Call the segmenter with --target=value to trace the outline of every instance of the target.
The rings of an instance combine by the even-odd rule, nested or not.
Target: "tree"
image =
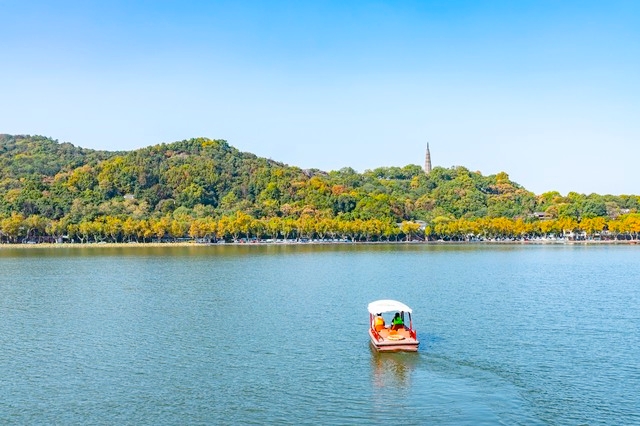
[[[580,229],[586,232],[587,238],[591,238],[597,233],[601,233],[604,229],[606,225],[605,219],[601,217],[594,217],[592,218],[588,217],[583,219],[579,224]]]
[[[605,203],[601,200],[587,199],[582,205],[582,209],[581,216],[587,218],[604,217],[607,213],[607,209]]]
[[[137,241],[139,233],[140,222],[128,216],[124,221],[121,226],[123,238],[130,242],[133,237]]]
[[[50,220],[47,224],[45,231],[46,235],[53,236],[56,241],[61,241],[64,234],[67,230],[68,225],[65,220]]]
[[[631,234],[633,240],[637,240],[640,232],[640,214],[634,213],[632,214],[628,214],[621,218],[623,225],[623,230]]]
[[[280,229],[282,228],[282,221],[279,217],[275,216],[277,217],[270,217],[267,221],[267,232],[271,237],[272,238],[278,238],[278,234],[280,233]]]
[[[44,234],[49,222],[49,220],[38,215],[31,215],[24,219],[22,223],[26,229],[25,236],[28,239],[32,237],[40,236]]]
[[[158,239],[159,243],[169,230],[170,222],[167,216],[156,219],[149,220],[149,225],[152,235]]]
[[[231,235],[231,228],[232,226],[230,218],[223,216],[218,222],[218,237],[222,239],[225,239],[227,235]]]
[[[169,233],[174,239],[183,238],[188,232],[190,226],[189,222],[190,218],[185,217],[171,220],[169,228]]]
[[[407,221],[403,221],[400,227],[402,231],[406,236],[407,241],[411,241],[416,234],[417,236],[417,234],[420,229],[420,224],[412,222]]]
[[[13,213],[10,217],[3,219],[1,223],[2,233],[7,237],[9,241],[13,242],[17,242],[18,238],[25,235],[26,228],[24,224],[25,217],[20,213]]]
[[[265,236],[267,231],[266,222],[265,220],[259,219],[252,219],[251,222],[250,229],[252,229],[254,233],[258,240],[262,240]]]
[[[231,223],[231,232],[234,239],[238,239],[239,235],[244,234],[248,240],[250,236],[251,227],[252,223],[252,217],[245,213],[241,211],[237,211],[234,218]]]
[[[287,240],[295,228],[295,222],[293,219],[289,218],[284,218],[286,219],[281,220],[280,225],[281,225],[280,232],[283,236],[285,240]]]
[[[147,240],[151,240],[154,234],[154,229],[152,226],[152,222],[147,220],[141,220],[137,227],[137,234],[138,238],[142,238],[143,242],[146,242]]]
[[[198,218],[192,221],[189,225],[188,235],[193,239],[197,239],[205,237],[207,231],[206,220]]]
[[[106,235],[110,237],[112,242],[118,242],[119,238],[123,228],[123,222],[119,218],[111,216],[107,216],[103,218],[103,230]]]
[[[303,237],[312,238],[315,225],[314,220],[311,216],[307,215],[303,215],[295,221],[295,228],[297,232],[299,238]]]

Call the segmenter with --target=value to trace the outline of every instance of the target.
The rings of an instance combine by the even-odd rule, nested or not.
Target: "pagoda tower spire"
[[[429,144],[427,141],[427,143],[424,168],[425,174],[429,174],[431,172],[432,168],[430,152],[429,148]]]

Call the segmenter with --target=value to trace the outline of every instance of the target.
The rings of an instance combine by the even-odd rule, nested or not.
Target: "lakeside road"
[[[235,246],[293,245],[324,245],[365,244],[432,245],[527,245],[625,245],[633,245],[640,244],[640,240],[538,240],[516,241],[413,241],[373,241],[341,242],[313,241],[301,242],[293,240],[274,242],[248,242],[204,243],[198,243],[193,241],[183,242],[148,242],[140,243],[136,242],[126,243],[6,243],[0,243],[0,249],[25,248],[50,248],[54,249],[75,247],[80,248],[99,248],[112,247],[116,248],[131,247],[193,247],[224,246],[228,245]]]

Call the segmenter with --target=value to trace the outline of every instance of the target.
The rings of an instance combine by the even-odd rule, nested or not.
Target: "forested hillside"
[[[359,173],[349,168],[336,171],[305,170],[239,151],[225,141],[200,138],[153,146],[128,152],[108,152],[85,149],[39,136],[0,135],[0,236],[10,242],[39,235],[75,235],[82,240],[108,238],[115,240],[192,236],[237,237],[241,235],[281,237],[352,235],[355,231],[343,231],[346,225],[359,227],[356,234],[361,238],[372,239],[395,236],[463,236],[477,231],[459,229],[466,224],[500,219],[532,225],[542,219],[580,222],[597,218],[607,221],[638,212],[639,196],[586,195],[571,193],[566,196],[553,192],[536,195],[514,182],[504,172],[488,176],[461,167],[445,168],[437,167],[427,176],[419,166],[383,167]],[[127,220],[131,227],[127,232],[123,227]],[[416,221],[423,222],[419,230],[414,226]],[[457,222],[455,233],[450,229]]]

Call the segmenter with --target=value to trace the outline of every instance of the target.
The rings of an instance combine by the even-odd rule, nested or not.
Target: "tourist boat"
[[[368,308],[370,317],[369,328],[369,333],[372,345],[379,351],[417,351],[419,344],[416,333],[412,323],[412,309],[403,303],[393,300],[380,300],[369,303]],[[403,318],[404,325],[400,326],[393,326],[385,321],[379,319],[380,315],[384,320],[384,314],[397,313]]]

